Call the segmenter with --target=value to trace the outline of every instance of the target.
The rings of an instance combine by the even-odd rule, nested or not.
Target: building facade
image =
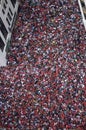
[[[11,38],[13,28],[16,18],[18,10],[19,4],[19,0],[0,0],[0,66],[2,66],[6,65],[6,49],[8,45]]]

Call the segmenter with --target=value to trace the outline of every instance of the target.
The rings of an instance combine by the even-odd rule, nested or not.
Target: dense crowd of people
[[[80,11],[77,0],[37,0],[35,5],[35,0],[30,4],[30,0],[25,0],[21,5],[20,10],[13,34],[11,46],[7,56],[8,62],[6,67],[1,67],[0,70],[0,128],[6,128],[6,130],[75,130],[73,129],[80,130],[85,130],[86,128],[86,79],[85,75],[86,67],[85,63],[86,61],[85,57],[86,41],[86,32],[82,23]]]

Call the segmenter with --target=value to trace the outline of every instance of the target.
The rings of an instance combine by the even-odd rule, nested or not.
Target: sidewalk
[[[6,66],[6,53],[4,52],[3,54],[1,50],[0,49],[0,66]]]

